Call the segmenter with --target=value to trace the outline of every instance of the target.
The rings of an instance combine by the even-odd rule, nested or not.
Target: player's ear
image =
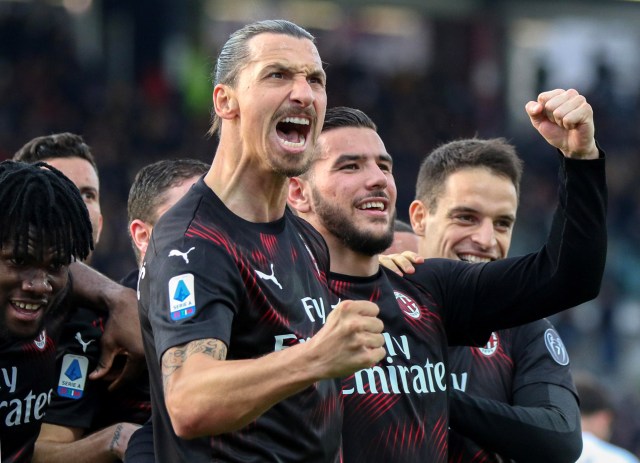
[[[425,222],[428,215],[428,210],[422,201],[418,200],[414,200],[410,205],[409,210],[409,216],[411,224],[415,234],[419,236],[424,236],[426,227]]]
[[[213,104],[216,114],[223,119],[232,119],[238,115],[238,102],[235,96],[235,93],[233,89],[227,85],[223,84],[219,84],[214,88],[213,95]]]
[[[101,213],[98,218],[98,222],[97,227],[98,229],[96,235],[96,241],[94,244],[94,246],[98,243],[100,238],[103,227],[103,217]]]
[[[129,225],[129,229],[132,240],[134,245],[139,251],[141,255],[145,254],[149,243],[152,229],[150,225],[143,221],[138,219],[134,219]]]
[[[289,187],[287,201],[290,207],[298,213],[306,213],[311,211],[311,204],[308,189],[306,183],[300,177],[291,177],[289,180]]]

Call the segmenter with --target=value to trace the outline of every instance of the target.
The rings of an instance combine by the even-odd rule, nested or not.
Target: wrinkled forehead
[[[323,66],[316,45],[309,38],[299,38],[285,34],[271,33],[262,33],[251,38],[248,42],[248,46],[250,54],[249,59],[247,64],[262,67],[279,65],[289,67],[295,70],[304,71],[310,74],[320,72],[324,74]]]

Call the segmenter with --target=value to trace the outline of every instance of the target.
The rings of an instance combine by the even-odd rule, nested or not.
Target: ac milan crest
[[[394,290],[394,294],[400,308],[404,314],[414,319],[419,319],[421,314],[420,310],[417,304],[413,299],[401,292]]]
[[[499,338],[496,332],[492,332],[489,339],[488,343],[483,347],[478,347],[478,349],[482,354],[486,356],[490,356],[494,354],[497,350],[499,346]]]

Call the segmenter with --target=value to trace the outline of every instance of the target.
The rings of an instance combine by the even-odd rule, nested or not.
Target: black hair
[[[165,159],[145,166],[138,171],[131,186],[127,202],[128,220],[129,224],[136,219],[141,220],[154,227],[158,219],[158,208],[167,201],[166,193],[169,189],[180,185],[185,181],[197,176],[204,175],[209,169],[211,165],[195,159]],[[139,260],[140,252],[134,243],[133,249],[137,259]]]
[[[358,109],[342,106],[335,106],[327,109],[324,122],[322,128],[322,133],[332,130],[345,127],[371,129],[377,133],[377,127],[373,120],[365,113]],[[313,171],[313,166],[304,173],[299,176],[302,178],[309,179]],[[315,149],[319,150],[321,145],[319,142]],[[316,150],[316,155],[320,152]]]
[[[155,162],[144,167],[137,173],[130,189],[127,206],[129,222],[138,219],[154,225],[157,220],[157,209],[165,200],[165,191],[191,178],[205,174],[209,170],[210,165],[195,159],[168,159]]]
[[[0,236],[0,245],[4,246],[11,242],[15,256],[27,255],[30,242],[35,244],[35,256],[41,260],[51,245],[56,257],[62,264],[69,264],[75,259],[85,259],[93,248],[92,228],[87,209],[76,186],[58,170],[43,162],[37,162],[33,164],[8,160],[0,163]]]
[[[420,200],[432,211],[436,209],[438,199],[444,188],[445,183],[448,177],[459,170],[467,168],[486,168],[493,174],[507,178],[514,184],[518,198],[523,168],[523,162],[517,155],[515,147],[502,138],[483,139],[477,138],[457,140],[441,145],[426,156],[421,165],[416,184],[416,199]]]
[[[37,137],[29,141],[14,154],[13,160],[29,163],[33,163],[54,158],[80,158],[89,162],[98,175],[98,168],[94,157],[89,146],[85,142],[81,136],[73,133],[64,132],[50,135]]]
[[[281,19],[265,20],[252,23],[245,26],[231,34],[229,38],[223,46],[218,56],[215,68],[212,74],[212,83],[213,87],[220,83],[235,87],[240,71],[247,65],[251,58],[251,51],[249,47],[249,40],[260,34],[268,33],[285,35],[297,38],[310,40],[315,43],[315,37],[303,28],[289,21]],[[213,108],[212,113],[212,123],[208,133],[214,135],[219,133],[221,121]]]
[[[327,109],[324,122],[322,129],[322,132],[337,128],[344,127],[369,128],[377,132],[377,126],[369,116],[362,111],[354,108],[340,106]]]

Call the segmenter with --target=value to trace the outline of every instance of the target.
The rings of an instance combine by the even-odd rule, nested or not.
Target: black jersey
[[[151,415],[148,380],[146,373],[141,375],[134,381],[129,382],[114,391],[108,391],[108,381],[93,381],[88,379],[88,374],[96,368],[100,355],[101,346],[100,342],[108,314],[85,308],[79,308],[64,325],[58,345],[57,361],[57,381],[44,422],[69,427],[80,428],[89,433],[119,422],[129,422],[143,424]],[[125,286],[135,289],[137,281],[137,269],[120,282]]]
[[[342,398],[344,410],[343,437],[344,462],[446,462],[447,450],[448,415],[446,358],[447,354],[447,337],[442,306],[428,294],[417,290],[412,283],[383,268],[375,277],[362,278],[331,274],[330,283],[333,292],[339,299],[367,299],[379,305],[380,311],[379,317],[383,321],[386,357],[372,368],[361,370],[342,380]]]
[[[39,432],[42,421],[53,390],[55,363],[55,342],[45,328],[35,340],[7,343],[0,347],[0,418],[2,422],[0,439],[2,463],[31,462],[34,444]]]
[[[55,303],[46,316],[45,327],[34,339],[17,341],[13,340],[0,343],[0,453],[2,463],[24,463],[31,462],[35,442],[39,434],[41,425],[52,396],[55,380],[55,361],[57,341],[63,324],[69,313],[69,307],[64,304]],[[61,300],[64,293],[59,296]]]
[[[233,214],[201,180],[156,224],[141,272],[139,285],[141,320],[147,360],[150,369],[155,451],[158,461],[174,462],[233,461],[251,462],[282,461],[330,462],[339,460],[341,418],[337,381],[321,381],[277,404],[249,425],[239,431],[206,438],[183,440],[175,435],[163,399],[160,360],[166,349],[200,339],[213,338],[223,341],[228,347],[227,360],[256,358],[310,338],[322,327],[331,309],[326,277],[328,269],[328,249],[320,236],[309,224],[294,216],[288,208],[281,219],[271,223],[254,223],[246,221]]]
[[[401,278],[386,269],[371,279],[356,279],[332,274],[332,290],[340,298],[368,299],[379,304],[388,356],[372,368],[359,371],[342,382],[344,413],[343,441],[345,462],[369,461],[446,462],[448,441],[447,381],[447,343],[454,345],[463,344],[484,345],[493,331],[533,321],[589,300],[597,295],[606,258],[606,190],[603,161],[577,161],[563,160],[559,205],[548,241],[539,252],[484,264],[475,264],[445,259],[429,259],[417,267],[415,273]]]
[[[512,404],[514,393],[526,386],[536,384],[552,384],[565,388],[578,397],[571,375],[568,354],[556,330],[547,320],[543,319],[514,328],[492,332],[487,344],[480,347],[457,346],[449,350],[449,363],[451,375],[451,386],[468,394]],[[510,461],[509,459],[484,449],[473,441],[457,433],[452,425],[449,442],[449,462],[473,461],[491,463]]]
[[[419,266],[410,281],[383,268],[375,277],[361,278],[335,274],[330,274],[330,287],[338,299],[366,299],[378,304],[381,311],[379,316],[384,324],[384,335],[387,357],[372,368],[360,370],[342,381],[342,397],[344,409],[343,448],[345,462],[385,462],[389,461],[442,463],[447,461],[448,431],[448,343],[451,338],[462,344],[477,344],[489,335],[482,326],[471,322],[487,305],[495,308],[485,321],[486,324],[497,324],[503,312],[510,310],[509,306],[494,300],[471,299],[475,289],[469,282],[482,283],[472,275],[482,271],[476,264],[435,258]],[[514,281],[519,281],[524,275],[512,274],[500,283],[506,291]],[[458,297],[448,297],[447,291],[454,292]]]

